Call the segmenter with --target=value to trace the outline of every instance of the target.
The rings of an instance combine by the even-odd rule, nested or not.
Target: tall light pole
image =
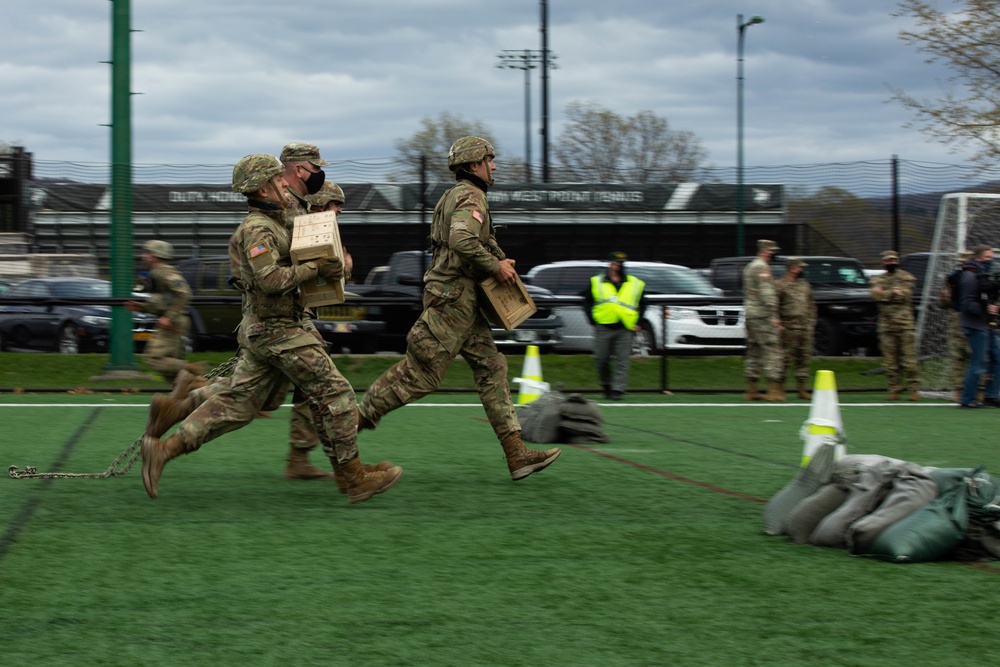
[[[743,143],[743,74],[745,30],[749,26],[765,22],[764,18],[758,15],[753,16],[744,23],[742,14],[737,14],[738,39],[737,58],[737,196],[737,255],[745,255],[744,238],[744,166]]]
[[[526,182],[531,183],[531,126],[530,77],[530,71],[536,68],[542,61],[542,52],[535,50],[525,49],[523,50],[505,50],[498,54],[500,61],[497,67],[503,69],[519,69],[524,71],[525,101],[525,170]]]

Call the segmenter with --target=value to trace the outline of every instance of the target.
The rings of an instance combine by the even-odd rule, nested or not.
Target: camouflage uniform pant
[[[745,355],[744,374],[746,379],[755,381],[763,377],[771,381],[784,382],[784,364],[779,330],[770,318],[752,318],[746,320],[747,340],[747,347]]]
[[[292,401],[293,403],[289,426],[289,443],[291,448],[304,451],[313,451],[320,443],[320,437],[316,429],[312,413],[303,391],[294,385],[287,377],[283,383],[277,383],[262,404],[261,410],[269,412],[277,409],[284,405],[288,392],[294,390]],[[194,406],[199,406],[212,396],[231,386],[231,376],[215,376],[209,384],[190,393]],[[325,350],[326,342],[310,321],[304,328],[315,337]]]
[[[813,329],[806,327],[791,327],[787,327],[781,331],[781,338],[782,350],[787,370],[786,374],[792,374],[798,381],[806,381],[810,376],[810,365],[813,349]]]
[[[507,360],[496,348],[488,322],[480,312],[474,283],[470,280],[456,280],[448,283],[430,282],[425,285],[423,296],[424,310],[407,335],[407,348],[405,357],[381,375],[367,390],[358,405],[359,411],[374,423],[393,410],[415,401],[431,393],[439,386],[456,355],[461,354],[472,370],[480,399],[492,428],[499,438],[521,430],[507,382]]]
[[[167,382],[172,383],[179,372],[185,365],[184,337],[189,329],[189,321],[187,317],[183,317],[176,328],[169,330],[158,327],[152,338],[148,341],[142,353],[141,358],[147,366],[160,374]]]
[[[339,372],[324,348],[304,326],[266,332],[258,336],[248,337],[240,336],[241,350],[239,359],[227,386],[207,391],[209,398],[187,417],[176,432],[187,451],[194,451],[206,442],[247,425],[262,409],[280,407],[291,381],[302,394],[302,405],[308,407],[320,441],[327,456],[343,463],[357,455],[356,439],[357,419],[355,396],[351,385]]]
[[[913,328],[900,329],[887,329],[880,328],[878,332],[879,336],[879,344],[883,357],[883,368],[887,378],[889,391],[900,391],[904,389],[904,380],[908,390],[915,391],[920,389],[920,375]]]

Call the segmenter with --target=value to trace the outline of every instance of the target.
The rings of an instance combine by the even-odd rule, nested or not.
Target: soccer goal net
[[[993,246],[1000,245],[1000,194],[953,193],[943,196],[939,208],[931,251],[928,256],[917,311],[917,342],[921,362],[923,394],[949,398],[956,388],[956,370],[953,366],[950,350],[954,312],[941,298],[941,292],[946,286],[947,275],[958,266],[960,252],[981,244]]]

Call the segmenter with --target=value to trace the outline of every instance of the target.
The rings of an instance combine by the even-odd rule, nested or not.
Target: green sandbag
[[[794,543],[803,544],[808,543],[810,536],[818,524],[827,516],[839,508],[848,496],[848,491],[835,483],[828,483],[822,487],[815,493],[798,504],[789,515],[787,522],[787,534]]]
[[[906,517],[882,531],[872,542],[867,551],[867,555],[897,563],[911,563],[937,561],[947,558],[961,542],[968,526],[968,511],[966,503],[967,484],[958,484]]]
[[[764,532],[769,535],[787,535],[787,524],[789,516],[799,503],[816,493],[821,487],[829,482],[833,470],[835,444],[823,444],[816,451],[806,468],[801,468],[794,478],[766,504],[764,511]]]

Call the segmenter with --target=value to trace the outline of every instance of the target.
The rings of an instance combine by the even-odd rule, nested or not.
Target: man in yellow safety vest
[[[645,307],[644,294],[645,283],[637,277],[626,275],[624,266],[627,256],[624,252],[617,251],[609,254],[607,272],[591,277],[589,290],[583,292],[589,318],[594,328],[594,356],[604,397],[611,400],[621,400],[627,388],[633,332],[640,329],[639,321]],[[611,356],[615,357],[614,372],[611,368]]]

